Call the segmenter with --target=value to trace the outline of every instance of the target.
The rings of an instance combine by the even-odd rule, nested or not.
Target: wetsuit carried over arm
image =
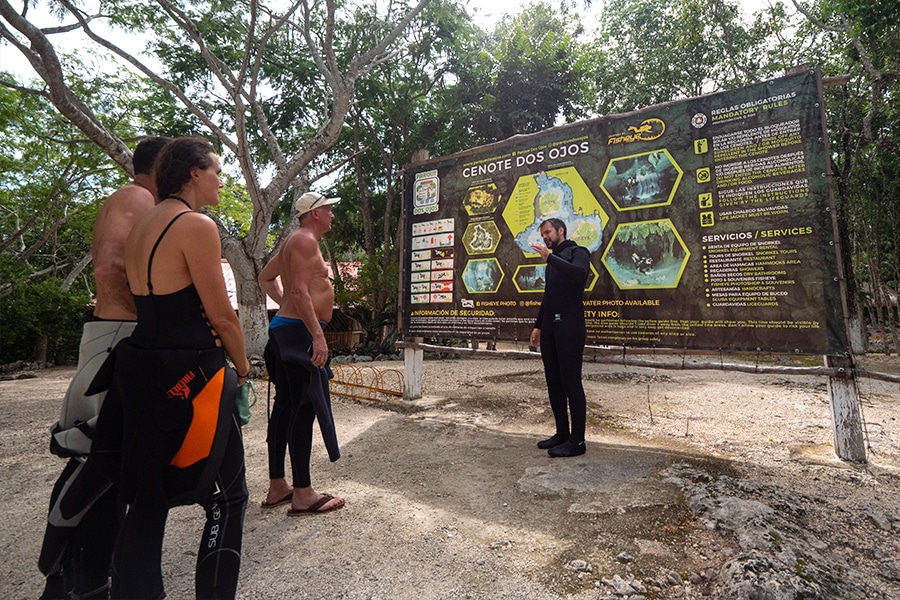
[[[64,397],[59,420],[51,430],[50,452],[70,460],[52,489],[46,527],[38,563],[39,570],[48,577],[42,599],[66,598],[72,592],[81,598],[102,597],[107,594],[111,561],[115,542],[124,513],[124,506],[117,501],[117,490],[112,489],[110,480],[86,462],[100,409],[105,398],[105,393],[86,395],[87,388],[114,347],[133,332],[136,322],[94,319],[84,324],[79,350],[78,366]]]
[[[274,443],[274,435],[286,435],[289,440],[294,487],[310,487],[309,462],[312,440],[312,423],[317,420],[330,460],[335,462],[340,456],[330,399],[329,383],[332,373],[329,365],[319,368],[312,363],[310,351],[312,344],[312,337],[302,320],[276,316],[272,321],[269,332],[270,338],[266,348],[266,363],[269,374],[276,387],[276,404],[270,423],[269,439],[270,461],[270,477],[283,475],[283,468],[278,472],[278,464],[283,465],[283,445]],[[279,433],[276,426],[285,423],[284,431]],[[328,324],[321,321],[322,328]]]

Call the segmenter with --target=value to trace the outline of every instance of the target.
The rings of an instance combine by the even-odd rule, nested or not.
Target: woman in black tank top
[[[138,318],[138,324],[132,337],[151,347],[172,348],[207,348],[221,345],[217,334],[207,321],[196,286],[192,283],[182,289],[166,294],[154,294],[152,281],[153,261],[156,251],[171,228],[181,217],[192,213],[189,209],[175,215],[160,235],[152,249],[147,264],[147,285],[149,293],[145,296],[134,295]]]
[[[126,243],[126,271],[137,309],[138,324],[131,338],[116,347],[112,392],[118,397],[122,424],[121,498],[130,504],[114,560],[112,593],[114,598],[159,598],[165,595],[161,562],[162,544],[169,507],[199,502],[206,510],[206,522],[199,546],[196,570],[196,598],[234,598],[239,574],[243,519],[247,500],[242,439],[235,409],[235,389],[246,380],[249,370],[240,324],[228,298],[221,270],[221,247],[215,222],[196,211],[205,205],[217,204],[221,186],[219,161],[210,143],[198,138],[178,138],[166,145],[156,160],[156,178],[160,203],[137,222]],[[236,368],[227,366],[226,351]]]

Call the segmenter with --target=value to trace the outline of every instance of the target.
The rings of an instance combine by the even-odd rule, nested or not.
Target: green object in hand
[[[255,405],[257,398],[255,390],[250,381],[246,381],[244,384],[238,387],[236,400],[239,418],[242,426],[248,424],[251,416],[250,408]],[[250,398],[252,394],[252,403]]]

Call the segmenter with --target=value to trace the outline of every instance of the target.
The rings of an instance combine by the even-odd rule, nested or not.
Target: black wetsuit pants
[[[278,381],[283,375],[280,363],[277,358],[271,341],[269,341],[265,348],[264,356],[270,385],[274,387],[275,391],[271,412],[268,417],[267,432],[268,470],[270,479],[280,479],[285,477],[285,456],[288,444],[288,430],[290,423],[290,399],[285,385],[278,385]]]
[[[574,320],[564,321],[546,322],[541,327],[540,348],[551,407],[554,417],[557,434],[569,436],[576,442],[584,441],[586,422],[586,399],[582,382],[582,372],[583,356],[586,334],[585,326],[582,321]],[[569,412],[571,412],[571,431],[569,425]]]
[[[231,599],[235,597],[240,566],[243,523],[248,496],[245,475],[244,452],[240,428],[236,415],[232,417],[227,445],[211,494],[202,504],[206,513],[206,520],[201,539],[197,558],[195,587],[197,600],[210,600]],[[167,499],[163,490],[152,497],[146,494],[137,497],[127,513],[113,563],[112,598],[158,600],[165,597],[161,564],[162,547],[168,511]]]
[[[277,479],[285,476],[284,464],[285,446],[289,449],[292,471],[292,487],[311,487],[310,461],[312,449],[313,425],[316,419],[315,409],[306,396],[306,388],[309,384],[309,375],[298,370],[289,371],[283,367],[270,341],[266,349],[266,365],[270,380],[274,383],[276,392],[267,432],[269,467],[269,479]]]
[[[72,532],[60,570],[47,576],[46,585],[40,600],[56,600],[73,598],[109,598],[109,580],[111,563],[117,535],[125,512],[125,506],[117,501],[117,488],[111,487],[97,499]],[[77,459],[71,458],[53,488],[49,506],[54,506],[64,486],[82,463]]]

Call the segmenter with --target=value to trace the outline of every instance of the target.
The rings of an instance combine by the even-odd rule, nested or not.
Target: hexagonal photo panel
[[[613,159],[609,164],[601,182],[601,188],[606,195],[619,211],[635,210],[655,206],[669,205],[683,176],[683,171],[666,149],[662,149]]]
[[[490,254],[495,252],[500,241],[501,234],[499,229],[494,221],[479,221],[468,224],[462,238],[462,242],[468,254],[473,255]]]
[[[485,184],[468,188],[467,194],[462,203],[464,208],[469,216],[474,216],[490,214],[494,212],[499,205],[502,196],[494,183],[487,183]]]
[[[676,288],[690,256],[690,252],[669,218],[656,220],[622,224],[617,227],[601,259],[604,265],[620,289],[639,289]]]
[[[543,292],[545,288],[546,268],[546,263],[528,264],[518,266],[513,276],[513,282],[518,292],[523,293],[530,293]],[[599,274],[591,262],[590,267],[591,272],[584,292],[591,292],[599,280]]]
[[[530,264],[520,265],[517,267],[513,277],[513,282],[517,290],[521,293],[538,293],[543,292],[545,287],[546,267],[545,263],[539,264]]]
[[[462,281],[468,292],[472,294],[485,293],[497,293],[504,275],[498,260],[494,258],[489,259],[476,259],[468,261],[462,273]]]

